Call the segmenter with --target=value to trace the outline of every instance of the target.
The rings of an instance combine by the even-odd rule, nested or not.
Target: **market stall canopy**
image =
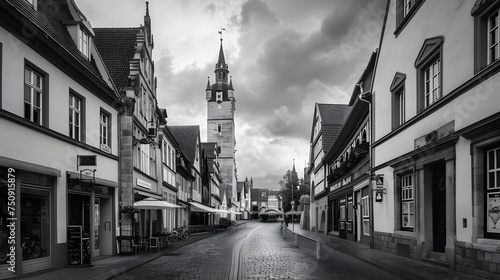
[[[199,203],[195,202],[188,202],[194,207],[191,207],[191,211],[194,212],[199,212],[218,213],[229,213],[229,211],[221,209],[217,209],[203,205]]]
[[[272,209],[273,208],[269,209],[266,209],[260,212],[259,214],[277,215],[281,215],[285,214],[281,211],[277,209]]]
[[[165,201],[157,200],[153,198],[147,198],[140,201],[135,202],[133,206],[136,208],[141,209],[153,209],[151,210],[158,209],[164,209],[177,208],[181,208],[183,207],[172,203],[170,203]]]

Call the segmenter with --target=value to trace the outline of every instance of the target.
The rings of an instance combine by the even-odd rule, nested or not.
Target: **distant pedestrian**
[[[287,216],[285,216],[285,226],[288,227],[288,221],[289,217]]]

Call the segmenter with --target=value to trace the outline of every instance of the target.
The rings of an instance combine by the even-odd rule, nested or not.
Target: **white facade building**
[[[373,89],[373,172],[381,199],[374,202],[374,248],[417,259],[432,259],[451,268],[485,277],[496,276],[500,244],[500,227],[496,224],[500,206],[500,115],[499,72],[500,66],[498,47],[498,1],[388,1]]]

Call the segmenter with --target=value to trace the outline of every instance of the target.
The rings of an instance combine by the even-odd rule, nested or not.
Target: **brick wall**
[[[500,251],[495,248],[487,249],[491,246],[482,246],[479,248],[474,246],[469,243],[461,242],[456,242],[456,270],[465,273],[489,279],[500,279]]]
[[[382,251],[414,259],[417,259],[416,249],[417,245],[416,237],[409,235],[397,233],[374,232],[374,248]]]

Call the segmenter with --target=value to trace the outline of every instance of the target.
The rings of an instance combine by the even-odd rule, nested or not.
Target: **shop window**
[[[346,217],[346,201],[345,199],[341,199],[340,202],[339,217],[340,229],[343,230],[345,229]]]
[[[21,242],[27,242],[27,246],[33,246],[31,252],[28,250],[23,250],[23,260],[45,257],[50,255],[50,241],[51,237],[50,228],[50,191],[44,189],[28,187],[21,187],[21,203],[20,207],[21,223]]]
[[[361,209],[363,225],[363,234],[367,236],[371,235],[370,234],[370,219],[369,221],[370,216],[369,201],[369,196],[363,196],[361,200]]]
[[[414,190],[414,185],[413,174],[408,174],[400,177],[400,183],[399,181],[401,191],[400,195],[401,201],[401,229],[406,230],[413,231],[415,223],[415,213]]]
[[[486,189],[485,196],[486,216],[485,214],[486,236],[491,237],[500,238],[500,222],[499,224],[500,216],[500,145],[493,148],[487,149],[485,155],[486,162],[485,166],[486,172]]]

